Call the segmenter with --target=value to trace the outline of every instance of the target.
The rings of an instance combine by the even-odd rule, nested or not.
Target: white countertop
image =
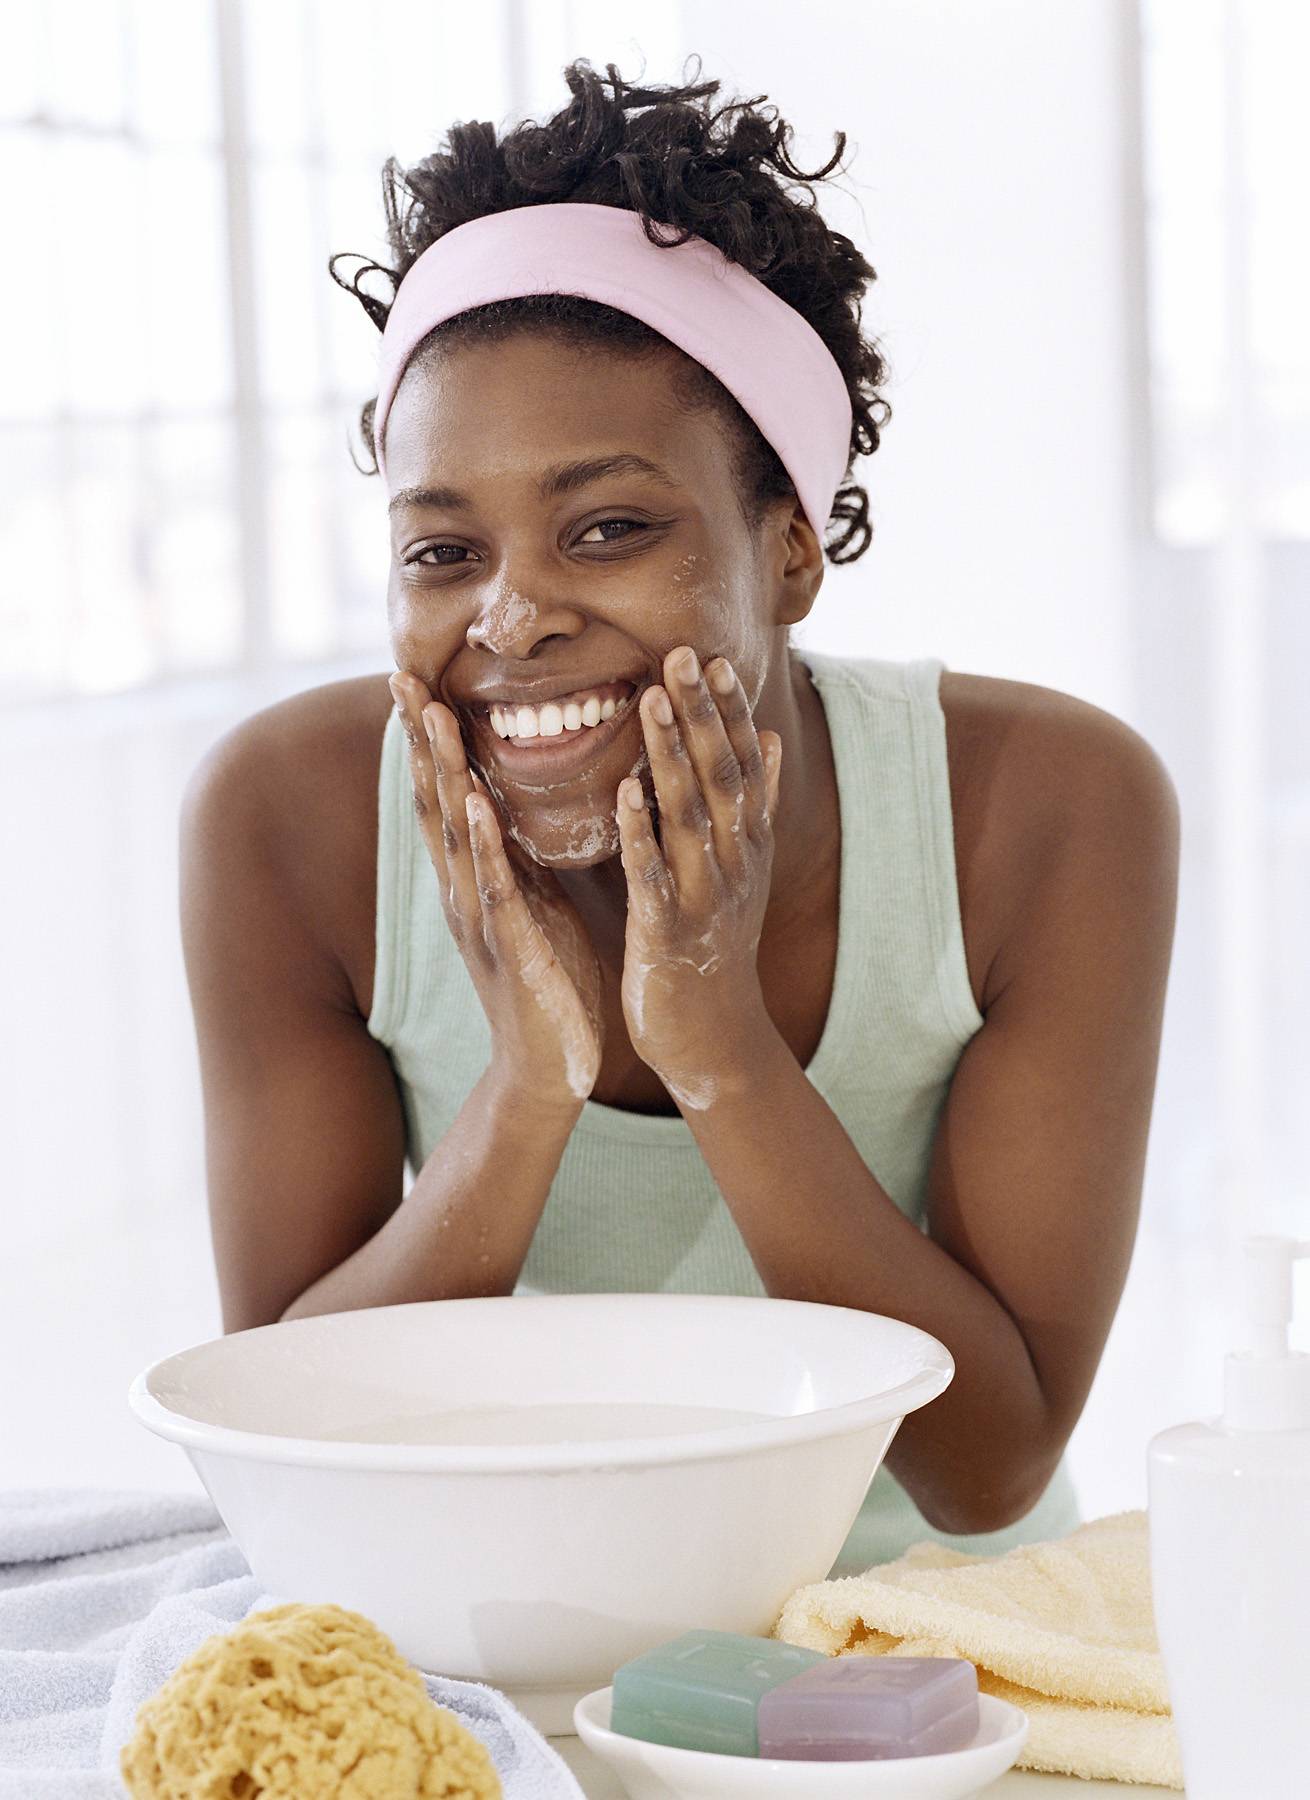
[[[1181,1790],[1136,1783],[1131,1784],[1085,1780],[1081,1778],[1012,1769],[983,1791],[989,1800],[1074,1800],[1086,1796],[1117,1796],[1119,1800],[1149,1800],[1168,1795],[1173,1800],[1187,1800]],[[588,1800],[626,1800],[625,1792],[614,1774],[574,1735],[565,1737],[552,1737],[547,1739],[575,1775]]]

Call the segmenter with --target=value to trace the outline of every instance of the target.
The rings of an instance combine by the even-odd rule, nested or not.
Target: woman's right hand
[[[469,769],[457,718],[413,674],[402,670],[390,682],[407,739],[416,814],[438,881],[447,923],[469,970],[490,1025],[493,1063],[509,1076],[533,1103],[576,1108],[588,1097],[599,1072],[603,1043],[602,984],[599,962],[584,923],[552,871],[534,862],[513,839],[495,798]],[[471,831],[466,799],[475,793],[482,824]],[[435,722],[431,743],[424,722],[424,709]]]

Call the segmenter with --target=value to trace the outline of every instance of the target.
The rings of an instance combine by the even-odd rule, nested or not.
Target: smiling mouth
[[[609,718],[594,726],[583,725],[551,735],[518,739],[501,737],[492,726],[488,710],[478,710],[472,723],[480,745],[485,737],[491,760],[508,774],[571,773],[587,764],[613,741],[634,711],[643,688],[637,687],[623,699]]]

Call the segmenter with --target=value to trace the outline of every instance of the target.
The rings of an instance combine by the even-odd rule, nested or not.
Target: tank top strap
[[[821,693],[827,714],[842,801],[843,860],[850,866],[843,876],[843,907],[865,946],[860,975],[872,1017],[901,1021],[908,1040],[940,1041],[943,1029],[960,1048],[983,1024],[969,981],[958,887],[945,722],[938,688],[945,663],[934,657],[905,661],[841,656],[805,649],[798,651]]]

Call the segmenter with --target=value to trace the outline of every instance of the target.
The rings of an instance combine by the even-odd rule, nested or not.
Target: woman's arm
[[[905,1320],[941,1339],[957,1361],[955,1380],[934,1403],[906,1416],[886,1463],[936,1529],[963,1534],[1004,1528],[1027,1512],[1045,1489],[1085,1403],[1125,1281],[1135,1237],[1175,921],[1179,836],[1178,800],[1166,769],[1146,741],[1113,716],[1080,704],[1046,714],[1037,744],[1045,801],[1020,872],[1021,900],[995,962],[984,1025],[964,1048],[939,1119],[927,1185],[925,1235],[898,1209],[767,1019],[742,1055],[742,1078],[719,1104],[685,1116],[771,1295],[865,1309]]]
[[[343,1261],[305,1290],[280,1316],[284,1319],[404,1302],[513,1293],[580,1108],[537,1111],[525,1106],[523,1094],[489,1068],[474,1086],[446,1133],[432,1150],[406,1198],[385,1225]]]
[[[348,769],[333,711],[310,693],[268,708],[230,731],[205,757],[188,784],[181,820],[181,909],[183,944],[201,1063],[211,1227],[225,1332],[311,1314],[428,1299],[513,1292],[576,1115],[535,1107],[488,1070],[402,1200],[406,1132],[395,1075],[385,1048],[366,1030],[327,920],[342,915],[335,886],[353,877],[338,834]]]

